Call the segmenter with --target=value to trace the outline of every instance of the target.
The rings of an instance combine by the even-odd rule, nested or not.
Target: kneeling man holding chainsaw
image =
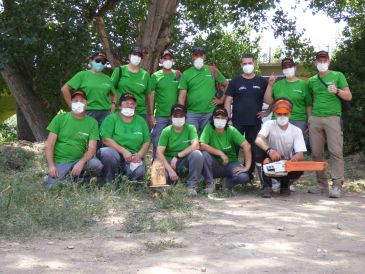
[[[297,168],[290,168],[293,162],[302,161],[304,157],[304,152],[307,151],[302,133],[300,129],[289,122],[292,109],[292,105],[291,101],[285,98],[277,98],[273,103],[273,110],[276,116],[276,120],[270,120],[263,124],[255,141],[258,148],[256,155],[256,162],[261,164],[262,168],[258,169],[261,183],[263,188],[262,195],[265,198],[270,198],[272,191],[272,177],[279,181],[281,186],[280,190],[280,194],[286,196],[290,195],[290,191],[289,186],[290,182],[297,180],[303,173],[301,167]]]

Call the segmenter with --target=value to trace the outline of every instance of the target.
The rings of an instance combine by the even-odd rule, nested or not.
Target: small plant
[[[17,140],[17,130],[16,115],[13,115],[2,123],[0,123],[0,143],[7,142],[12,142]]]
[[[183,248],[184,246],[183,244],[175,241],[175,239],[167,239],[169,240],[150,241],[145,242],[144,244],[147,250],[151,252],[160,252],[164,250],[175,248]]]

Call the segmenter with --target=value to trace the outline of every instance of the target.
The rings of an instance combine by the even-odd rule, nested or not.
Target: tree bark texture
[[[16,99],[17,105],[20,109],[23,114],[34,137],[36,141],[44,141],[47,137],[47,133],[46,128],[48,124],[49,120],[46,114],[43,110],[45,110],[41,102],[23,76],[19,71],[10,66],[6,66],[2,71],[1,69],[1,74],[7,85],[11,93]]]
[[[21,109],[17,103],[16,107],[17,127],[17,132],[18,140],[25,140],[31,142],[35,142],[36,140],[32,132],[32,131],[27,122],[24,114],[22,113]]]

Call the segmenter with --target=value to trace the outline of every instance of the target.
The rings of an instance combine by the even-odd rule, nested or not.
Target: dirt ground
[[[326,197],[308,194],[303,191],[299,191],[286,198],[280,196],[270,199],[263,199],[254,194],[242,194],[227,198],[197,198],[198,209],[187,221],[189,226],[181,232],[159,233],[127,233],[120,230],[123,218],[111,217],[86,233],[65,235],[61,237],[36,238],[20,241],[0,240],[0,273],[163,273],[345,273],[365,273],[365,195],[357,193],[348,193],[342,199],[330,199]]]

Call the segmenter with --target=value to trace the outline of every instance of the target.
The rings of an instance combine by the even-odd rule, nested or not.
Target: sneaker
[[[279,181],[273,178],[272,181],[272,191],[276,193],[279,193],[280,191],[280,185],[281,185]]]
[[[296,188],[295,185],[290,185],[289,188],[291,192],[296,192]]]
[[[209,194],[209,193],[213,193],[216,189],[215,183],[214,181],[212,182],[207,182],[207,185],[204,191]]]
[[[290,196],[290,189],[288,188],[281,188],[280,191],[280,195],[285,196]]]
[[[337,186],[334,186],[329,192],[329,197],[332,198],[340,198],[341,196],[341,188]]]
[[[326,190],[325,189],[323,186],[315,185],[317,186],[314,186],[308,189],[308,193],[315,194],[321,194],[325,193]]]
[[[191,197],[197,196],[197,191],[193,188],[188,188],[187,191],[188,196],[192,196]]]
[[[262,192],[262,197],[265,198],[271,198],[271,196],[272,188],[270,187],[265,187]]]

